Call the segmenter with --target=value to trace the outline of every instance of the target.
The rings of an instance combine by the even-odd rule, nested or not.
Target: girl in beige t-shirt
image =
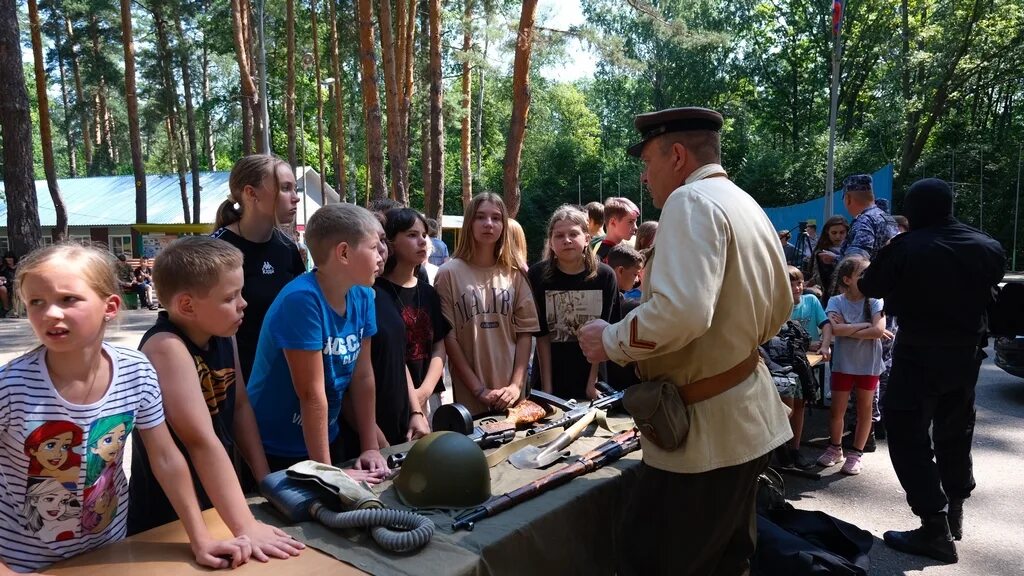
[[[438,271],[435,286],[441,300],[442,312],[453,328],[444,339],[453,380],[455,401],[464,405],[474,414],[506,409],[524,396],[532,334],[539,330],[536,308],[525,271],[512,253],[508,241],[508,215],[501,196],[485,192],[473,198],[465,212],[464,221],[453,258]]]

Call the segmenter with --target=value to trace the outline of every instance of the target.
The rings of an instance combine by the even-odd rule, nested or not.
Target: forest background
[[[639,181],[641,165],[623,150],[636,139],[633,115],[665,107],[701,105],[724,112],[723,163],[734,180],[765,207],[803,202],[825,193],[833,28],[831,0],[580,0],[584,22],[564,28],[547,27],[533,0],[0,0],[0,21],[16,19],[25,55],[33,48],[32,24],[38,21],[37,58],[26,62],[17,54],[24,81],[0,80],[0,119],[4,119],[4,175],[12,212],[17,179],[125,174],[179,173],[186,221],[197,215],[198,192],[185,188],[186,171],[227,170],[243,154],[270,149],[293,163],[317,167],[349,202],[391,195],[431,214],[462,214],[465,197],[484,190],[502,193],[528,233],[533,258],[540,250],[548,216],[558,205],[626,195],[643,206],[644,220],[659,217]],[[842,59],[837,121],[836,178],[894,163],[896,212],[906,187],[919,177],[936,176],[955,183],[957,216],[1012,247],[1024,132],[1024,0],[847,0],[841,29]],[[23,112],[15,98],[20,90],[29,114],[32,149],[16,156],[10,116]],[[593,74],[570,82],[539,70],[575,69],[580,45],[595,58]],[[265,121],[260,100],[259,14],[262,10],[268,100]],[[49,110],[41,121],[40,96]],[[0,40],[14,29],[3,24]]]

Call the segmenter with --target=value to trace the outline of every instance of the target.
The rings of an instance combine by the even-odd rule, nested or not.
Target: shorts
[[[831,387],[833,391],[850,392],[855,388],[865,391],[874,391],[877,387],[879,383],[879,375],[855,375],[837,372],[832,371]]]

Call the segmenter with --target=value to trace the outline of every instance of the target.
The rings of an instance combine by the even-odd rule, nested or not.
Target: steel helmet
[[[407,506],[418,508],[461,508],[479,505],[491,497],[489,468],[483,451],[467,436],[453,432],[443,431],[429,434],[417,441],[410,450],[394,483],[399,498]]]

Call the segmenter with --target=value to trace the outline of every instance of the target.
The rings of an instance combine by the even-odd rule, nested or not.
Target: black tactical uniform
[[[1000,244],[991,237],[952,218],[953,196],[949,185],[935,178],[916,182],[905,196],[904,209],[911,231],[895,238],[880,251],[858,284],[867,297],[884,298],[887,312],[899,318],[900,328],[894,346],[892,370],[884,403],[891,460],[913,512],[922,518],[923,528],[907,532],[886,532],[885,543],[901,550],[930,556],[946,562],[956,562],[956,552],[950,536],[960,539],[963,502],[975,487],[970,453],[975,421],[975,387],[987,339],[987,307],[992,300],[993,288],[1004,276],[1005,254]]]

